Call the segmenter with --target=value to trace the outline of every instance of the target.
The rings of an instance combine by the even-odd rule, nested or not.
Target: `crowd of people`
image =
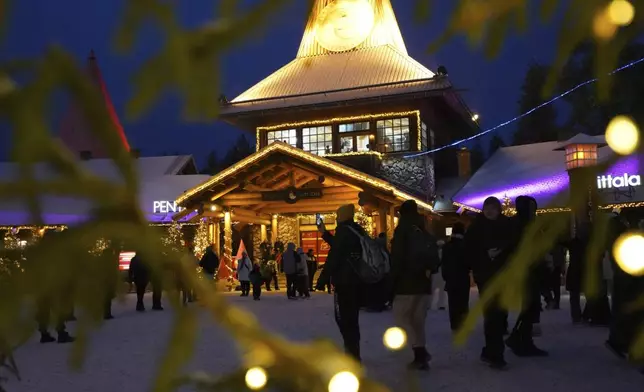
[[[286,296],[288,300],[308,299],[315,290],[333,293],[336,322],[342,335],[345,352],[361,362],[359,316],[360,310],[379,311],[392,308],[396,325],[405,330],[413,353],[411,369],[428,370],[431,357],[427,347],[425,320],[434,296],[439,309],[449,308],[449,323],[453,331],[459,330],[469,312],[470,292],[473,282],[481,294],[485,294],[517,249],[529,225],[536,219],[537,203],[533,197],[521,196],[515,200],[516,214],[510,218],[503,214],[501,202],[495,197],[486,198],[481,211],[467,228],[461,223],[456,223],[447,241],[437,240],[428,230],[415,202],[410,200],[401,205],[398,224],[389,245],[383,232],[374,241],[354,219],[354,205],[344,205],[336,211],[337,225],[333,234],[319,221],[318,229],[331,248],[315,285],[314,279],[318,264],[313,250],[306,251],[289,242],[285,250],[268,261],[254,263],[245,251],[237,262],[236,270],[242,296],[260,300],[262,288],[279,290],[277,270],[282,270],[286,278]],[[508,325],[508,312],[496,297],[483,309],[485,345],[479,358],[495,370],[507,367],[504,353],[506,347],[519,357],[546,357],[549,353],[536,346],[533,337],[541,334],[538,326],[542,309],[560,309],[562,281],[570,295],[571,323],[610,327],[606,346],[621,359],[638,360],[628,353],[638,333],[644,326],[644,312],[629,311],[628,305],[644,293],[644,278],[629,275],[619,268],[611,253],[612,245],[620,235],[635,225],[643,229],[644,219],[637,221],[638,217],[615,213],[612,219],[603,259],[592,265],[586,261],[592,223],[578,224],[571,239],[563,238],[555,243],[550,252],[530,267],[525,284],[524,304],[512,328]],[[146,311],[143,302],[146,286],[152,285],[152,310],[161,310],[162,281],[137,254],[130,263],[130,279],[136,287],[136,311]],[[56,319],[57,340],[48,333],[51,304],[44,298],[39,301],[37,314],[42,342],[70,342],[75,339],[66,332],[64,321],[72,319],[74,315]],[[193,256],[184,261],[201,267],[201,273],[211,280],[216,275],[220,260],[210,247],[199,261]],[[589,266],[595,265],[599,295],[588,296],[583,310],[581,301]],[[179,285],[185,303],[197,300],[190,289]],[[111,296],[106,300],[105,319],[112,319]]]

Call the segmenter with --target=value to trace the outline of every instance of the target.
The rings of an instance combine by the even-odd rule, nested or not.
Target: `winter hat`
[[[413,216],[418,215],[418,210],[416,202],[413,200],[408,200],[404,202],[403,203],[400,208],[400,213],[401,217]]]
[[[350,221],[354,220],[355,208],[353,204],[347,204],[338,208],[336,212],[337,220],[337,222],[341,222]]]
[[[493,196],[489,196],[491,197],[486,198],[483,204],[483,208],[484,207],[487,205],[494,205],[500,209],[501,209],[501,203],[499,199]]]

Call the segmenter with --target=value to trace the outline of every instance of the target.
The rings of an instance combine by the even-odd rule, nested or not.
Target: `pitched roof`
[[[324,170],[358,184],[362,184],[376,190],[389,194],[401,202],[410,199],[415,200],[419,207],[429,211],[433,210],[430,204],[406,192],[386,181],[341,164],[324,157],[307,152],[282,142],[274,142],[214,176],[178,197],[176,202],[185,206],[190,199],[197,198],[205,192],[217,186],[221,185],[234,176],[242,172],[244,168],[256,165],[273,155],[280,154],[294,160],[299,161]]]
[[[521,195],[528,195],[535,198],[540,209],[547,208],[564,208],[568,207],[569,189],[569,179],[565,163],[565,152],[557,149],[562,144],[558,142],[545,142],[500,148],[470,179],[452,198],[456,204],[475,209],[480,209],[486,197],[493,196],[502,199],[506,196],[513,199]],[[612,204],[644,201],[644,189],[638,187],[628,190],[602,190],[600,194],[605,204]],[[631,156],[621,159],[605,172],[608,174],[621,176],[625,173],[639,174],[640,156]],[[605,147],[598,150],[599,161],[603,161],[613,155],[609,147]]]
[[[77,153],[83,151],[87,151],[91,152],[94,158],[106,158],[107,154],[88,128],[87,123],[77,104],[72,102],[62,120],[59,134],[59,138],[66,144],[69,149]],[[92,80],[100,90],[114,129],[118,134],[122,142],[125,149],[129,151],[130,147],[126,136],[117,114],[112,103],[109,93],[102,76],[94,51],[91,51],[87,62],[87,70]]]
[[[170,222],[172,217],[170,213],[153,213],[153,201],[167,201],[172,202],[177,196],[208,179],[209,175],[178,175],[183,167],[193,160],[191,156],[166,156],[164,157],[144,157],[137,159],[137,171],[141,179],[139,199],[141,208],[150,222]],[[50,196],[42,196],[40,200],[43,207],[43,215],[44,223],[48,225],[73,225],[87,220],[91,213],[93,204],[85,199],[80,199]],[[0,205],[0,226],[10,226],[27,225],[31,223],[31,218],[24,203],[20,201],[11,201],[1,200]],[[95,159],[81,162],[84,168],[99,177],[116,181],[120,178],[118,171],[110,159]],[[19,172],[16,163],[5,162],[0,164],[0,179],[10,181],[16,178]],[[35,175],[39,178],[50,178],[56,174],[49,168],[44,165],[37,165]]]
[[[361,44],[348,51],[333,52],[322,47],[316,39],[316,31],[321,10],[333,1],[329,0],[316,0],[309,21],[305,30],[297,57],[289,63],[235,98],[223,108],[223,115],[243,112],[350,100],[375,96],[395,95],[423,91],[430,91],[450,88],[451,84],[446,77],[435,78],[434,73],[408,55],[392,8],[389,0],[363,0],[370,3],[374,10],[374,24],[370,34]]]

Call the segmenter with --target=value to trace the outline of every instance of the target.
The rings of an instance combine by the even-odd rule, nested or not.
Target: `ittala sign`
[[[612,175],[597,176],[597,185],[598,189],[622,188],[631,186],[632,187],[641,185],[641,180],[640,175],[632,175],[625,173],[621,176],[610,176]]]
[[[153,213],[157,214],[158,213],[163,213],[163,214],[180,212],[184,208],[177,206],[176,202],[172,201],[153,201]]]

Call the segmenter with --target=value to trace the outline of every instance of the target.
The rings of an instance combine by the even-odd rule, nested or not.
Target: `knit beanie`
[[[344,205],[337,209],[336,213],[337,221],[338,223],[348,221],[353,221],[355,212],[355,208],[353,204],[346,204],[348,205]]]

